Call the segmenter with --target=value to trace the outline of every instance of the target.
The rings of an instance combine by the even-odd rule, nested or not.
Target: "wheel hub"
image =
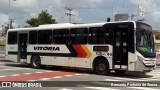
[[[104,71],[106,67],[105,66],[104,64],[100,64],[99,66],[99,70],[102,71]]]
[[[33,62],[34,66],[37,66],[39,63],[39,61],[36,57],[34,60],[34,64]]]

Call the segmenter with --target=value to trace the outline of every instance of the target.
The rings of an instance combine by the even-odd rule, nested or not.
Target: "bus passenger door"
[[[27,62],[26,58],[27,60],[27,44],[28,38],[28,34],[24,33],[20,33],[18,39],[18,62]]]
[[[114,24],[114,33],[113,48],[113,69],[127,70],[128,66],[128,26],[123,24],[122,25],[120,24],[116,25],[118,24]]]

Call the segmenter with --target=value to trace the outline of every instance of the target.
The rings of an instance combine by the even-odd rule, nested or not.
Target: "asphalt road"
[[[128,72],[123,75],[118,75],[113,72],[112,72],[108,75],[107,76],[97,75],[89,71],[79,70],[68,68],[52,67],[50,66],[44,67],[40,69],[33,69],[27,65],[14,63],[12,62],[8,62],[1,60],[0,63],[0,81],[3,81],[3,86],[6,86],[6,87],[0,87],[0,90],[26,90],[30,89],[31,90],[45,90],[43,89],[50,90],[129,90],[127,89],[134,90],[159,90],[160,86],[158,87],[155,85],[160,85],[160,66],[157,66],[156,70],[153,71],[145,75],[137,73]],[[7,86],[6,83],[10,82],[12,81],[12,88],[7,87]],[[30,88],[16,88],[16,86],[21,87],[26,87],[30,86]],[[31,86],[43,86],[41,87],[35,88],[31,88]],[[17,81],[24,81],[22,82],[16,82]],[[35,84],[36,85],[31,85],[31,84]],[[14,81],[15,83],[13,84]]]

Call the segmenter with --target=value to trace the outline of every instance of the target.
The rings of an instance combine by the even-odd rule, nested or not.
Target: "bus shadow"
[[[145,78],[149,78],[154,77],[152,75],[148,75],[143,73],[137,72],[139,73],[131,72],[127,72],[123,74],[120,75],[115,73],[116,72],[111,72],[109,76],[116,77],[129,78],[133,79],[134,77],[135,81],[137,79]]]
[[[34,70],[46,70],[57,71],[72,72],[85,74],[96,75],[94,72],[88,69],[77,68],[67,67],[53,66],[42,66],[41,68],[37,69]],[[116,73],[112,71],[107,75],[99,75],[101,76],[105,76],[116,77],[131,78],[137,79],[144,78],[150,78],[154,76],[151,75],[147,75],[142,73],[128,72],[125,73],[120,75],[121,74],[116,74]],[[31,66],[26,64],[12,63],[6,63],[5,66],[13,67],[26,68],[31,68],[32,70],[32,67]]]
[[[8,60],[2,59],[4,60],[0,60],[0,62],[13,62]],[[1,59],[1,58],[0,57],[0,59]]]
[[[7,63],[3,65],[11,67],[13,67],[26,68],[31,68],[29,65],[16,63]]]

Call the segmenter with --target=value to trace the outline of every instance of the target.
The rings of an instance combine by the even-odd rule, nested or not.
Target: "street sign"
[[[139,16],[145,17],[145,8],[144,7],[139,5],[138,8],[138,12]]]

